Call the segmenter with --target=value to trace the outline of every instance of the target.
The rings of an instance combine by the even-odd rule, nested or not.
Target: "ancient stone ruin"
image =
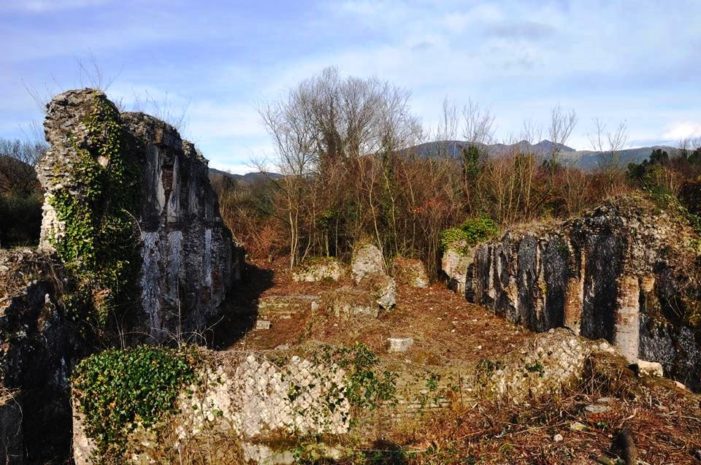
[[[175,128],[153,117],[140,113],[119,113],[102,92],[86,89],[66,92],[55,97],[48,106],[45,127],[47,139],[51,147],[39,166],[38,174],[45,191],[44,212],[40,248],[52,250],[74,225],[67,223],[56,210],[56,199],[62,195],[89,199],[94,210],[104,208],[104,203],[115,201],[116,193],[111,191],[108,198],[95,198],[94,185],[80,175],[94,168],[97,176],[102,176],[127,164],[131,164],[125,175],[137,176],[136,182],[127,188],[137,190],[137,201],[131,213],[138,236],[140,263],[138,271],[138,290],[143,322],[140,326],[156,342],[177,334],[199,331],[215,316],[233,281],[241,277],[242,252],[234,246],[231,235],[221,219],[216,196],[209,183],[207,162],[191,143],[182,139]]]
[[[538,332],[563,326],[588,338],[609,340],[632,364],[639,359],[661,363],[666,374],[697,390],[701,388],[701,346],[698,327],[699,300],[693,277],[700,270],[691,243],[692,233],[682,217],[656,212],[655,207],[642,198],[614,200],[578,218],[562,223],[509,231],[498,241],[479,245],[469,252],[466,261],[469,265],[463,279],[456,287],[460,289],[464,286],[467,300],[488,306],[511,321]]]
[[[55,97],[48,105],[44,131],[51,147],[37,169],[45,194],[40,250],[26,249],[0,252],[0,438],[6,446],[0,453],[2,463],[41,463],[70,454],[71,409],[69,375],[75,364],[86,355],[114,343],[171,342],[199,333],[223,314],[222,303],[242,273],[243,255],[220,217],[216,195],[209,184],[207,160],[170,125],[142,113],[120,113],[101,91],[88,89],[68,91]]]

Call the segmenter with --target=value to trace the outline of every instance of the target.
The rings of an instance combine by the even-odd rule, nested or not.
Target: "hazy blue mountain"
[[[283,177],[280,174],[271,172],[254,172],[243,174],[244,175],[230,173],[212,168],[209,168],[209,174],[210,180],[214,181],[218,178],[222,177],[234,180],[238,183],[247,184],[252,184],[259,181],[270,180],[275,180]]]
[[[517,151],[524,153],[531,153],[543,158],[549,157],[557,147],[559,159],[566,164],[570,164],[585,170],[592,170],[605,163],[610,159],[610,153],[587,150],[578,150],[562,144],[556,144],[548,140],[542,140],[534,145],[525,140],[512,144],[476,144],[485,150],[492,157],[504,156]],[[459,157],[463,148],[468,146],[468,142],[455,140],[448,140],[423,143],[400,151],[403,154],[412,154],[422,158],[440,157],[442,156]],[[672,146],[654,146],[626,149],[617,152],[616,157],[619,165],[625,167],[632,162],[639,163],[648,158],[653,150],[660,149],[667,151],[670,156],[675,156],[679,150]],[[255,172],[242,175],[233,174],[210,168],[210,177],[213,181],[217,176],[223,176],[245,184],[250,184],[260,180],[273,179],[279,179],[282,175],[270,172]]]
[[[611,157],[609,153],[589,150],[576,150],[563,144],[556,144],[548,140],[543,140],[533,145],[527,141],[521,141],[514,144],[476,144],[485,149],[490,156],[497,157],[518,151],[522,153],[530,153],[543,157],[549,157],[557,146],[560,159],[566,163],[570,163],[580,168],[588,170],[595,168]],[[428,157],[445,156],[458,157],[464,147],[468,146],[468,142],[451,140],[424,143],[402,151],[406,153],[413,153],[421,157]],[[615,154],[619,164],[624,167],[631,162],[639,163],[648,158],[652,151],[659,148],[666,151],[672,156],[677,155],[677,149],[669,146],[652,146],[648,147],[633,148],[619,151]]]

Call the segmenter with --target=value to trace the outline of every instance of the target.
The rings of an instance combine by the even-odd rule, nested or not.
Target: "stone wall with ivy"
[[[216,196],[209,183],[207,162],[189,142],[182,140],[176,129],[158,119],[139,113],[122,113],[97,89],[70,90],[57,96],[48,104],[44,127],[50,149],[39,165],[38,175],[46,193],[40,247],[56,252],[75,279],[75,289],[71,289],[68,307],[93,328],[148,335],[151,341],[162,341],[202,329],[216,315],[232,282],[241,274],[242,258],[220,216]]]
[[[683,208],[662,210],[649,199],[641,196],[613,199],[577,218],[556,224],[528,225],[508,231],[499,240],[477,245],[472,252],[474,259],[467,269],[465,294],[468,300],[488,306],[511,321],[538,332],[564,326],[587,338],[607,340],[632,363],[640,359],[662,363],[666,374],[697,390],[701,390],[701,380],[697,375],[701,370],[701,259],[698,248],[699,237]]]
[[[96,354],[80,364],[74,380],[74,457],[76,464],[107,463],[105,454],[121,463],[177,463],[176,459],[215,443],[217,450],[239,455],[239,463],[266,463],[272,459],[290,463],[296,458],[340,457],[390,431],[423,421],[438,411],[460,405],[470,405],[484,398],[504,398],[517,402],[559,391],[582,376],[586,359],[592,351],[601,351],[600,344],[584,340],[563,328],[540,335],[505,358],[497,360],[482,360],[475,365],[423,366],[384,360],[361,343],[351,347],[314,346],[290,351],[212,353],[203,351],[142,348]],[[611,350],[605,342],[602,349]]]

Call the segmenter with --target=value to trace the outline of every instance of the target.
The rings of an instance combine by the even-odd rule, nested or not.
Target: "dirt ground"
[[[558,394],[516,405],[505,399],[455,405],[447,411],[436,413],[396,431],[383,431],[375,444],[367,444],[362,451],[362,460],[347,463],[382,464],[597,464],[635,463],[617,444],[621,431],[628,430],[634,441],[637,458],[641,464],[701,464],[701,396],[687,391],[670,380],[638,378],[628,366],[613,359],[594,360],[589,363],[585,378],[578,384]],[[497,359],[524,345],[534,334],[496,316],[486,309],[469,303],[439,282],[421,290],[398,285],[396,308],[375,318],[338,319],[325,308],[322,296],[349,282],[295,283],[284,262],[271,263],[259,262],[252,264],[250,281],[231,305],[231,324],[226,326],[228,334],[215,334],[215,342],[222,350],[256,350],[293,349],[313,342],[347,346],[361,341],[387,361],[395,360],[425,366],[456,367],[475,364],[482,359]],[[388,353],[387,337],[412,337],[415,343],[407,353]],[[271,321],[270,329],[255,329],[257,319]],[[591,412],[592,406],[604,407]]]

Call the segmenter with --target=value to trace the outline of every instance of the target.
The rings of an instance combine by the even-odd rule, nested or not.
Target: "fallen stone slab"
[[[411,346],[412,346],[414,342],[413,338],[409,337],[392,337],[388,338],[389,346],[389,352],[404,352],[408,351]]]

